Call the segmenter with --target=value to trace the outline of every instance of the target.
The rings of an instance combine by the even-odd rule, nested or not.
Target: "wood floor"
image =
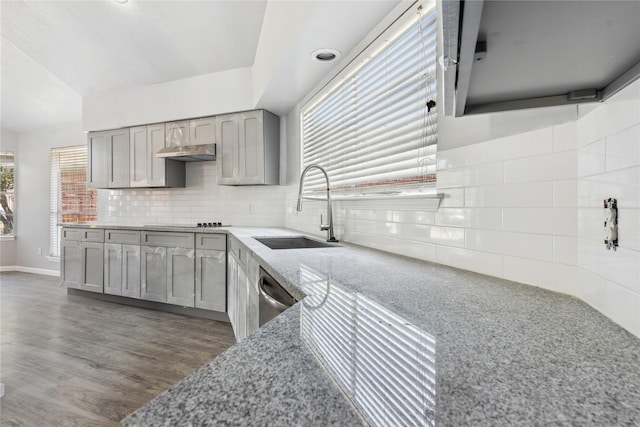
[[[0,426],[116,426],[121,419],[234,344],[233,334],[229,324],[94,300],[83,296],[67,295],[65,288],[58,286],[59,278],[23,273],[0,273],[1,338],[0,343],[0,381],[5,384],[5,396],[0,399]]]

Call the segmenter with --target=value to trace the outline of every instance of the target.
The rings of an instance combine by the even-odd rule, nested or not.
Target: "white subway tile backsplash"
[[[626,288],[636,293],[640,294],[640,253],[636,251],[619,248],[615,251],[611,250],[607,250],[603,243],[580,239],[578,242],[578,264],[581,268]]]
[[[602,308],[602,312],[606,313],[610,318],[636,336],[640,336],[640,294],[632,292],[627,289],[607,280],[605,290],[601,293],[602,297],[600,304]]]
[[[618,209],[618,231],[619,245],[624,248],[636,251],[640,251],[640,209]]]
[[[578,190],[578,182],[575,178],[570,180],[556,181],[553,182],[553,208],[577,208]]]
[[[425,242],[448,246],[464,247],[465,241],[465,231],[461,228],[420,225],[413,225],[411,232],[412,240]]]
[[[443,197],[440,203],[440,208],[457,207],[465,207],[465,188],[459,188],[447,189],[439,188],[439,192],[443,193]]]
[[[503,162],[496,162],[487,164],[464,168],[450,169],[438,172],[437,178],[439,188],[448,188],[486,185],[501,184],[504,182],[503,173]]]
[[[577,150],[577,174],[578,178],[605,172],[605,146],[604,139],[603,139],[581,147]]]
[[[640,124],[637,124],[606,138],[605,142],[606,170],[611,171],[640,165]]]
[[[616,133],[626,128],[639,123],[640,113],[640,104],[638,96],[640,84],[640,80],[636,80],[634,83],[608,100],[603,105],[582,117],[577,123],[577,138],[579,146],[585,145],[597,140]]]
[[[435,224],[437,225],[458,227],[491,230],[500,230],[502,226],[502,210],[498,208],[441,208],[435,215]]]
[[[552,236],[507,232],[483,230],[478,230],[468,229],[466,232],[466,248],[476,250],[539,260],[552,261],[553,257],[553,240]]]
[[[497,254],[493,254],[485,252],[453,247],[437,245],[436,250],[436,259],[438,263],[497,277],[502,277],[502,256]]]
[[[576,237],[577,232],[577,214],[575,209],[563,208],[508,208],[503,210],[503,230],[517,232]]]
[[[612,197],[618,199],[618,208],[640,208],[640,166],[603,173],[593,176],[583,178],[579,187],[579,206],[596,207],[602,207],[604,199]]]
[[[553,152],[553,133],[552,128],[546,128],[533,131],[505,137],[486,142],[465,147],[466,151],[466,162],[467,166],[500,161],[544,154]]]
[[[576,279],[576,270],[574,266],[555,263],[508,256],[504,256],[504,278],[510,280],[532,285],[559,292],[568,293],[573,289]]]
[[[553,203],[553,182],[537,182],[535,183],[524,183],[477,187],[470,187],[465,189],[466,194],[465,203],[467,207],[551,207]]]
[[[557,263],[570,265],[574,266],[577,265],[577,238],[573,237],[557,236],[553,236],[553,261]]]
[[[504,183],[511,183],[534,182],[540,181],[559,180],[574,179],[576,175],[576,159],[575,152],[569,151],[560,152],[505,161],[504,166]]]
[[[572,121],[561,125],[553,126],[553,146],[554,152],[567,151],[575,151],[577,147],[577,137],[576,122]]]

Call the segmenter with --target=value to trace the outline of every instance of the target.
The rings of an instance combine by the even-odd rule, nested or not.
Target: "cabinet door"
[[[147,126],[139,126],[130,129],[130,187],[143,187],[147,186],[148,166],[148,159]]]
[[[88,134],[88,159],[87,182],[87,186],[90,188],[108,188],[108,178],[107,178],[109,146],[108,141],[108,132],[92,132]]]
[[[104,243],[104,294],[122,295],[122,244]]]
[[[233,114],[216,117],[216,126],[217,142],[219,150],[219,154],[217,158],[218,184],[235,184],[240,177],[239,164],[239,131],[238,116]]]
[[[189,121],[177,121],[175,122],[165,123],[165,134],[166,146],[168,147],[185,145],[189,144],[190,129],[189,128]]]
[[[238,144],[239,150],[239,175],[241,179],[240,183],[247,184],[260,184],[264,183],[264,145],[263,116],[262,111],[252,111],[238,114],[239,136],[239,140]]]
[[[108,173],[108,184],[109,188],[125,188],[130,186],[130,144],[129,140],[130,134],[129,129],[120,129],[109,132]]]
[[[259,292],[258,288],[259,272],[259,263],[251,256],[247,256],[247,284],[246,323],[246,333],[249,335],[259,328]]]
[[[228,252],[227,263],[227,311],[231,325],[237,338],[236,330],[238,326],[237,309],[237,299],[238,277],[238,264],[236,259],[232,256],[231,252]]]
[[[104,243],[88,242],[82,242],[81,245],[82,252],[81,271],[81,280],[80,289],[94,292],[103,293],[103,285],[104,247]]]
[[[206,118],[196,119],[190,120],[190,144],[194,145],[215,143],[215,139],[216,135],[215,130],[215,125],[216,117],[208,117]]]
[[[223,312],[226,312],[226,251],[222,250],[210,250],[196,249],[195,270],[195,307]]]
[[[195,295],[194,264],[194,249],[178,248],[167,248],[167,302],[187,307],[194,307]]]
[[[140,299],[141,295],[141,269],[140,246],[136,245],[122,245],[122,276],[121,280],[122,286],[122,295],[125,296]]]
[[[61,275],[63,284],[69,288],[73,288],[80,289],[81,279],[81,264],[82,254],[80,242],[72,240],[62,240],[60,249],[61,259]]]
[[[141,275],[141,299],[159,302],[167,302],[167,270],[166,253],[167,249],[163,247],[140,246]]]
[[[237,303],[236,309],[237,315],[237,327],[234,331],[236,334],[236,339],[239,341],[243,340],[247,334],[246,326],[247,308],[247,275],[244,269],[239,266],[238,270]]]
[[[148,162],[148,167],[147,182],[149,187],[161,187],[166,185],[166,159],[156,157],[156,155],[161,149],[165,148],[165,124],[147,125],[147,131],[148,151],[146,155]]]

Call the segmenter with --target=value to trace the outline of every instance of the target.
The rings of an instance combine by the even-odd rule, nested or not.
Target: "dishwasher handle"
[[[286,290],[279,284],[265,274],[261,274],[259,281],[259,288],[260,294],[265,302],[272,307],[280,312],[284,311],[290,307],[296,302],[294,298],[286,292]]]
[[[270,305],[277,310],[282,312],[283,311],[290,307],[278,301],[270,295],[263,285],[263,284],[262,280],[259,285],[260,294],[261,294],[264,299],[265,302]]]

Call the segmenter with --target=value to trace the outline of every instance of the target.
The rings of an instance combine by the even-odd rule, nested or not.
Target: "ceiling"
[[[2,61],[2,127],[17,133],[81,121],[82,98],[113,91],[171,81],[201,75],[253,66],[259,47],[268,1],[130,1],[124,5],[112,0],[94,1],[3,1],[1,5]],[[294,40],[278,52],[278,46],[262,43],[270,50],[262,55],[281,57],[282,68],[265,85],[265,98],[281,111],[288,111],[329,71],[328,64],[314,65],[309,59],[309,52],[320,47],[332,47],[347,53],[398,4],[399,0],[379,1],[318,1],[311,2],[273,2],[292,9],[304,3],[310,12],[303,25],[297,25],[291,35]],[[294,85],[287,91],[287,83]]]

